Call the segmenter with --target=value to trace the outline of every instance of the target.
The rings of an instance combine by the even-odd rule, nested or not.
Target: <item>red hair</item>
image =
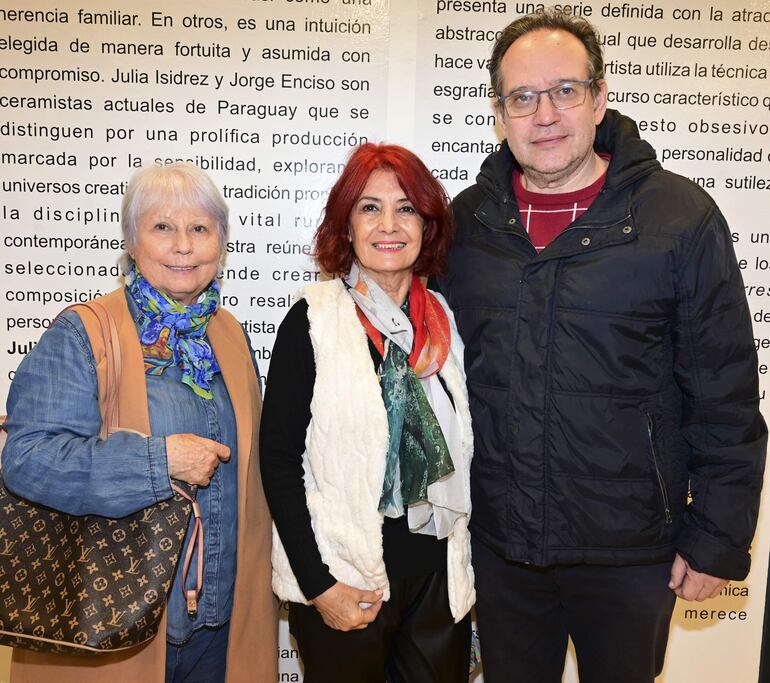
[[[353,151],[342,173],[331,190],[326,204],[323,219],[315,234],[315,257],[320,267],[326,272],[332,274],[349,273],[355,255],[349,237],[349,223],[350,215],[372,172],[380,169],[393,171],[401,188],[425,223],[421,251],[414,265],[414,273],[420,276],[428,276],[442,273],[452,233],[452,216],[447,195],[443,187],[433,176],[427,167],[415,154],[401,146],[369,143],[364,143]]]

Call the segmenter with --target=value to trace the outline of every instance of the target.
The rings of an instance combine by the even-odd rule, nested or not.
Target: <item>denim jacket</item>
[[[147,376],[147,395],[152,436],[146,437],[131,432],[117,432],[103,442],[97,437],[101,423],[94,356],[79,315],[70,311],[59,317],[19,366],[8,395],[8,440],[2,455],[3,477],[8,487],[19,495],[73,515],[94,514],[110,517],[124,516],[172,496],[166,458],[165,435],[191,433],[221,442],[230,448],[231,460],[219,465],[208,487],[199,487],[197,497],[204,524],[204,578],[197,618],[189,619],[180,583],[182,561],[178,564],[176,577],[169,594],[167,639],[175,644],[185,642],[198,627],[223,625],[230,619],[236,564],[237,502],[237,468],[236,425],[231,403],[221,373],[210,382],[214,400],[202,399],[180,381],[180,369],[171,366],[161,376]],[[139,323],[141,314],[132,300],[127,297],[132,317]],[[195,572],[191,570],[187,586],[194,587]],[[189,528],[182,555],[191,541]]]

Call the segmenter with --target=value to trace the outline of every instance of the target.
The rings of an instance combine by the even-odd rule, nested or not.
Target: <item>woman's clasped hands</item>
[[[382,591],[360,590],[339,581],[311,601],[322,617],[325,624],[331,628],[342,631],[347,631],[365,628],[376,619],[382,605]]]

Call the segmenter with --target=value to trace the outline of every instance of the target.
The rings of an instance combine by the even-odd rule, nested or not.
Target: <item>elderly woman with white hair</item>
[[[7,444],[2,455],[5,484],[19,496],[70,514],[121,517],[173,496],[170,477],[198,486],[197,499],[205,527],[203,581],[196,615],[187,614],[184,591],[196,587],[196,576],[184,587],[180,561],[167,603],[164,636],[127,651],[95,656],[61,655],[14,650],[12,670],[13,683],[161,682],[271,681],[277,679],[277,620],[270,585],[270,519],[261,484],[256,446],[261,401],[256,368],[248,340],[234,317],[220,307],[220,288],[217,280],[228,237],[228,207],[208,175],[188,163],[140,169],[130,180],[123,200],[122,225],[127,255],[125,286],[97,300],[116,322],[121,352],[121,411],[119,429],[103,440],[98,437],[101,423],[96,370],[98,363],[82,318],[73,309],[59,316],[19,366],[8,397]],[[192,541],[192,524],[182,553]]]

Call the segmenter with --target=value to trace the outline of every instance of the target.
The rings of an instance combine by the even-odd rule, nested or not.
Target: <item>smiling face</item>
[[[138,219],[136,243],[130,253],[141,273],[151,285],[186,306],[192,305],[215,277],[221,253],[220,235],[215,219],[204,210],[197,208],[191,209],[167,206],[157,206],[145,211]]]
[[[413,266],[421,251],[424,221],[414,208],[401,187],[394,172],[390,170],[379,169],[372,172],[360,196],[354,205],[349,220],[352,245],[358,262],[390,296],[400,304],[403,300],[411,282]]]
[[[543,192],[563,192],[577,190],[589,185],[602,173],[603,164],[593,150],[595,128],[602,120],[606,107],[607,86],[605,81],[598,81],[598,95],[589,90],[582,105],[561,111],[554,107],[546,93],[541,94],[538,110],[532,115],[515,118],[507,117],[504,112],[498,110],[498,119],[514,157],[523,169],[525,181],[535,186],[529,188]],[[518,90],[544,90],[565,81],[579,81],[588,79],[588,53],[578,38],[562,30],[540,29],[524,35],[516,40],[506,52],[501,62],[504,96]]]

